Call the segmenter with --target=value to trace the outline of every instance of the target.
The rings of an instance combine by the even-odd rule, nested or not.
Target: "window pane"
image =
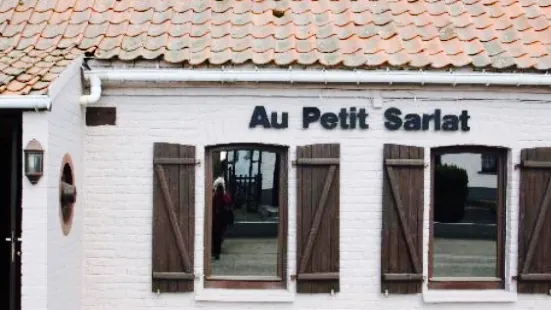
[[[492,155],[484,154],[482,156],[481,154],[482,162],[482,169],[480,169],[484,172],[496,172],[497,170],[497,160],[496,156]]]
[[[462,153],[458,154],[445,154],[441,156],[441,165],[435,166],[434,187],[434,226],[433,277],[497,277],[497,175],[479,174],[480,161],[481,155],[473,153]]]
[[[213,192],[212,253],[211,262],[212,276],[277,276],[278,240],[279,211],[277,198],[279,194],[278,183],[279,172],[276,163],[277,153],[261,151],[259,148],[254,151],[235,149],[236,161],[233,167],[227,165],[213,174],[213,181],[222,176],[225,191]],[[233,224],[225,224],[224,217],[224,203],[229,203],[233,210],[234,220]],[[213,167],[221,167],[220,156],[213,156]],[[230,150],[227,154],[232,154],[235,150]]]

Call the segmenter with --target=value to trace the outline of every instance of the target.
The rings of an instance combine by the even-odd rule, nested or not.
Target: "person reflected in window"
[[[232,219],[230,218],[233,213],[231,209],[231,199],[228,193],[226,193],[225,186],[225,182],[222,177],[218,177],[213,183],[214,192],[212,200],[212,245],[211,249],[213,258],[217,260],[220,259],[221,249],[224,234],[227,228],[228,224]]]

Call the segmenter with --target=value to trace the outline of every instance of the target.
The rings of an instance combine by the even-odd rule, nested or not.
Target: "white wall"
[[[48,240],[47,244],[48,284],[48,309],[63,310],[73,310],[81,308],[83,273],[82,267],[83,257],[83,195],[84,191],[82,185],[84,173],[84,166],[82,162],[84,114],[78,100],[82,92],[81,79],[78,60],[65,71],[67,81],[53,101],[51,111],[46,114],[48,121],[48,143],[45,147],[48,154],[45,164],[48,175],[47,218],[47,232]],[[74,215],[71,229],[68,235],[63,234],[60,214],[59,191],[59,183],[63,157],[67,153],[71,156],[73,164],[75,183],[77,187],[77,200],[74,206]]]
[[[60,75],[52,87],[52,111],[36,112],[32,111],[23,113],[23,149],[31,139],[37,139],[44,149],[44,175],[35,186],[23,176],[22,209],[22,310],[50,309],[63,310],[75,310],[81,308],[84,276],[82,271],[83,253],[82,231],[83,223],[81,205],[82,195],[75,205],[75,214],[71,231],[67,237],[62,234],[59,212],[59,179],[63,155],[67,152],[71,155],[76,172],[75,176],[78,191],[83,192],[82,186],[83,168],[82,162],[83,140],[83,114],[77,101],[82,91],[80,75],[80,59],[77,59]]]
[[[483,99],[457,101],[457,96],[476,96],[468,93],[405,91],[383,91],[383,109],[372,109],[369,91],[246,89],[152,89],[107,89],[98,105],[117,107],[117,126],[86,127],[84,154],[87,167],[85,182],[86,199],[84,228],[86,285],[84,299],[84,309],[279,309],[551,309],[551,298],[547,296],[519,295],[517,303],[475,303],[427,304],[424,299],[435,295],[424,287],[424,293],[419,295],[386,297],[380,293],[380,241],[382,189],[382,157],[383,143],[398,143],[425,147],[426,161],[430,158],[429,147],[453,144],[484,144],[511,147],[507,193],[507,217],[506,272],[507,287],[512,293],[491,291],[483,292],[482,300],[517,297],[511,278],[516,272],[518,185],[519,171],[511,168],[519,161],[520,148],[551,145],[551,111],[547,96],[540,101],[522,101],[488,92],[476,95]],[[341,292],[334,296],[295,294],[295,283],[289,279],[289,291],[263,291],[203,289],[202,279],[196,279],[196,292],[158,295],[151,293],[152,155],[153,142],[166,142],[197,145],[197,158],[204,158],[204,146],[220,143],[241,142],[267,142],[289,146],[289,161],[294,160],[297,145],[340,142],[341,146],[341,213],[340,274]],[[446,113],[460,113],[461,109],[469,109],[471,132],[390,132],[384,128],[383,111],[390,106],[400,107],[404,113],[414,112],[427,113],[439,107]],[[337,111],[342,107],[364,107],[368,109],[370,130],[322,130],[318,125],[306,130],[301,129],[301,107],[315,104],[325,111]],[[204,181],[204,164],[196,169],[196,202],[195,273],[201,276],[203,268]],[[265,105],[269,111],[289,111],[289,128],[278,130],[247,128],[254,105]],[[296,193],[295,168],[289,163],[289,220],[288,275],[296,274]],[[429,169],[425,169],[424,273],[427,274],[428,224],[430,186]],[[453,292],[443,292],[444,296],[456,301],[468,301],[472,294],[463,291],[454,297]],[[219,303],[202,299],[242,301],[233,303]],[[283,301],[279,303],[262,303],[268,299]]]
[[[462,154],[452,154],[442,155],[441,160],[442,164],[452,164],[462,168],[466,169],[468,177],[469,182],[467,187],[476,187],[497,188],[497,176],[494,174],[480,174],[481,168],[481,155],[472,153],[464,153]]]
[[[47,214],[48,210],[46,202],[48,193],[48,167],[44,167],[45,171],[44,175],[35,186],[30,183],[23,173],[22,188],[22,232],[21,255],[21,306],[23,310],[47,310],[47,278],[48,274],[47,265]],[[23,112],[22,136],[23,148],[33,139],[37,139],[44,148],[48,145],[48,121],[45,112]],[[49,161],[50,153],[45,151],[44,158],[45,162]]]

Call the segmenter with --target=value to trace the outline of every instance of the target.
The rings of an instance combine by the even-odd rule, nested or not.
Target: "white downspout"
[[[89,76],[90,84],[90,94],[88,95],[82,95],[79,100],[80,104],[83,106],[87,106],[88,104],[92,104],[97,102],[100,98],[102,92],[101,81],[100,77],[95,75],[91,75]]]

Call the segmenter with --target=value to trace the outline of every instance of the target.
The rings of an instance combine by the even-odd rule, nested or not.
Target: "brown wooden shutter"
[[[153,236],[152,240],[153,260],[152,288],[154,292],[188,292],[194,290],[194,277],[193,273],[194,259],[194,217],[195,195],[195,168],[196,163],[194,146],[181,145],[165,143],[154,143],[154,170],[153,195],[154,202],[153,213]]]
[[[297,147],[297,159],[295,163],[297,168],[297,293],[325,293],[336,292],[340,291],[339,282],[339,207],[340,202],[339,195],[340,176],[339,169],[340,148],[338,144],[316,144]]]
[[[523,149],[521,153],[520,198],[518,249],[518,292],[525,293],[548,293],[551,288],[551,241],[551,148],[541,148]]]
[[[392,294],[411,294],[420,292],[423,279],[422,248],[422,236],[424,192],[424,149],[419,147],[389,144],[384,144],[384,154],[383,201],[381,259],[381,292]]]

